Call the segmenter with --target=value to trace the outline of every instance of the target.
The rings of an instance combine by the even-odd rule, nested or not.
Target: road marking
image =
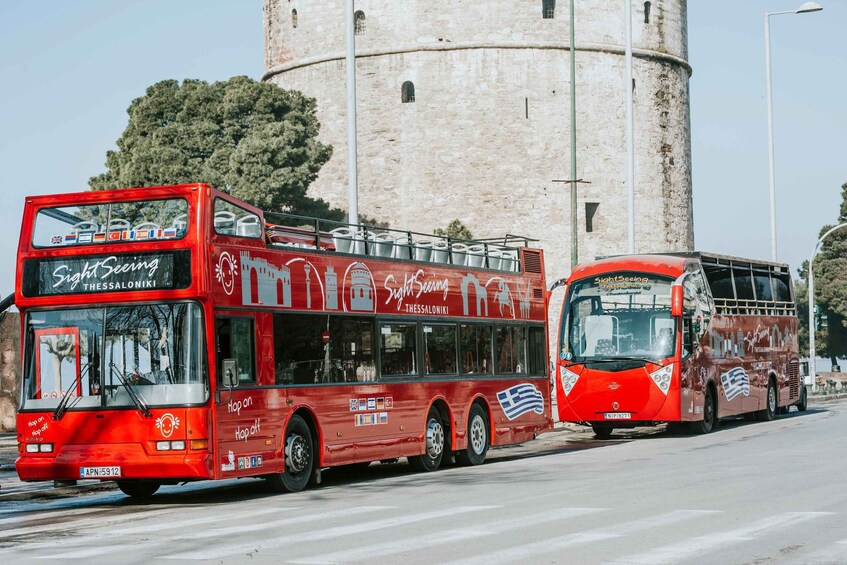
[[[166,530],[177,530],[183,527],[191,527],[200,524],[204,524],[220,522],[224,521],[229,522],[237,522],[242,519],[289,511],[298,510],[300,507],[278,507],[274,508],[259,509],[233,514],[216,514],[212,516],[201,517],[177,521],[168,521],[127,528],[113,530],[109,530],[108,536],[121,535],[127,535],[143,533],[149,533]]]
[[[24,522],[36,521],[46,519],[54,520],[64,517],[73,517],[96,512],[108,512],[108,509],[100,508],[83,508],[59,514],[60,513],[52,511],[46,512],[40,512],[32,514],[19,515],[8,518],[0,518],[0,525],[11,523],[18,525]],[[7,515],[5,512],[1,515]]]
[[[465,506],[415,514],[411,514],[376,520],[353,525],[341,526],[315,531],[290,534],[252,543],[226,546],[198,551],[183,552],[161,556],[165,558],[192,560],[204,560],[217,559],[236,554],[249,554],[256,556],[259,552],[292,544],[297,544],[324,540],[379,530],[466,513],[478,512],[498,508],[500,506]]]
[[[0,531],[0,539],[23,535],[48,531],[56,531],[60,526],[63,530],[72,528],[77,529],[104,525],[104,523],[113,524],[135,520],[141,517],[149,515],[155,515],[161,519],[164,513],[162,508],[157,509],[142,511],[124,515],[95,518],[88,518],[59,522],[58,520],[48,524],[5,530]],[[43,544],[55,547],[55,543]],[[59,514],[54,517],[62,517]]]
[[[563,508],[555,510],[554,514],[540,514],[536,516],[511,517],[505,520],[446,531],[441,531],[414,537],[403,537],[391,542],[370,545],[318,555],[313,555],[299,559],[288,559],[291,563],[314,564],[341,563],[363,560],[375,560],[400,553],[488,536],[513,532],[518,522],[523,529],[533,526],[570,519],[605,510],[600,508]]]
[[[676,562],[706,555],[711,551],[735,544],[753,540],[758,535],[789,526],[795,526],[801,523],[833,514],[829,512],[788,512],[774,515],[735,529],[686,539],[639,554],[624,557],[611,561],[630,564],[645,564],[650,565]]]
[[[548,538],[537,542],[512,546],[507,549],[496,550],[489,553],[451,562],[452,565],[460,564],[465,565],[477,564],[486,565],[519,561],[533,561],[532,556],[542,554],[551,553],[577,545],[594,543],[600,541],[622,537],[646,530],[651,530],[681,522],[719,513],[718,511],[700,510],[678,510],[672,512],[652,517],[642,518],[621,524],[578,532],[555,538]]]
[[[160,545],[172,542],[213,538],[222,538],[247,532],[257,532],[268,529],[291,525],[297,525],[343,517],[393,508],[384,506],[370,506],[304,515],[296,515],[268,522],[242,524],[237,526],[223,527],[209,530],[197,531],[190,528],[190,524],[183,534],[171,536],[159,536],[155,538],[156,543]],[[79,540],[86,544],[86,548],[60,553],[55,553],[40,557],[53,559],[66,558],[71,559],[97,556],[127,549],[128,543],[108,546],[100,544],[96,547],[90,547],[92,535],[84,540]],[[112,531],[94,534],[97,537],[111,539],[115,536]],[[229,522],[231,517],[218,515],[217,521]],[[231,518],[237,522],[244,516],[238,515]]]

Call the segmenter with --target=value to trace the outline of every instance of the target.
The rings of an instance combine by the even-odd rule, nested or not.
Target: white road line
[[[753,540],[757,535],[789,526],[795,526],[801,523],[833,514],[829,512],[789,512],[774,515],[735,529],[686,539],[639,554],[624,557],[611,561],[621,563],[654,565],[677,562],[687,560],[693,557],[702,557],[712,551],[731,545]]]
[[[200,531],[195,531],[189,526],[180,535],[164,536],[158,536],[154,538],[155,543],[160,546],[172,542],[213,538],[222,538],[247,532],[256,532],[279,527],[317,522],[364,513],[389,509],[393,507],[371,506],[304,515],[296,515],[268,522],[241,524],[237,526],[223,527]],[[125,550],[131,544],[107,545],[99,544],[95,547],[91,547],[92,537],[113,539],[115,535],[110,531],[87,537],[77,541],[85,544],[86,548],[60,553],[53,553],[39,558],[57,559],[62,558],[74,559],[90,557]],[[230,516],[217,516],[217,520],[223,522],[230,522]],[[243,516],[233,516],[234,521],[239,521]],[[148,544],[149,540],[143,540],[143,544]]]
[[[272,508],[259,509],[233,514],[216,514],[212,516],[200,517],[178,521],[157,521],[157,523],[149,524],[127,528],[113,530],[109,530],[108,535],[110,536],[120,535],[143,534],[167,530],[177,530],[184,527],[190,528],[200,524],[206,524],[220,522],[226,522],[230,523],[249,518],[288,511],[298,510],[300,507],[278,507]],[[193,512],[194,508],[188,511]]]
[[[150,515],[155,515],[161,518],[165,513],[164,509],[160,509],[142,511],[124,515],[103,517],[99,518],[86,518],[78,520],[62,521],[56,521],[48,524],[5,530],[0,531],[0,539],[23,535],[48,531],[55,531],[60,528],[65,529],[71,529],[84,528],[106,524],[113,524],[135,520]]]
[[[96,512],[108,512],[108,509],[100,508],[83,508],[78,510],[68,511],[56,511],[40,512],[32,514],[22,514],[8,518],[0,518],[0,525],[12,523],[19,526],[21,523],[49,519],[55,520],[58,518],[73,517]],[[6,515],[5,513],[0,515]]]
[[[555,538],[549,538],[536,542],[512,546],[507,549],[496,550],[489,553],[451,562],[451,565],[469,565],[473,564],[488,565],[518,561],[533,561],[532,556],[542,554],[552,553],[573,546],[622,537],[643,531],[652,530],[684,521],[719,513],[718,511],[698,510],[678,510],[652,517],[641,518],[625,523],[578,532]]]
[[[516,529],[517,523],[522,528],[566,520],[605,510],[600,508],[560,508],[552,514],[547,513],[534,516],[513,516],[508,519],[490,523],[473,525],[463,528],[446,531],[441,531],[414,537],[403,537],[391,542],[370,545],[318,555],[313,555],[300,559],[286,560],[291,563],[314,564],[341,563],[363,560],[377,561],[382,558],[413,550],[423,549],[437,545],[442,546],[449,543],[464,541],[476,538],[512,532]]]
[[[290,535],[275,537],[252,543],[224,546],[205,550],[184,552],[162,556],[164,558],[192,560],[204,560],[217,559],[236,554],[256,553],[292,544],[307,543],[384,529],[466,513],[470,513],[499,508],[499,506],[465,506],[415,514],[410,514],[344,526],[340,526],[311,532],[295,533]]]

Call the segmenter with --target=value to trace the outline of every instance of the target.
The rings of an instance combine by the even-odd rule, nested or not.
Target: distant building
[[[457,217],[478,237],[513,233],[538,238],[545,252],[550,281],[570,272],[570,187],[553,179],[570,179],[569,2],[550,0],[495,0],[487,2],[356,0],[359,210],[367,216],[387,220],[394,227],[430,232]],[[691,250],[693,246],[689,88],[691,69],[687,61],[687,5],[685,0],[659,0],[632,3],[637,252]],[[578,185],[579,258],[627,252],[627,207],[624,66],[624,6],[620,0],[576,1],[577,176],[592,183]],[[339,207],[347,208],[347,148],[344,2],[334,0],[264,0],[266,58],[264,80],[316,98],[322,140],[334,146],[333,156],[309,191]]]

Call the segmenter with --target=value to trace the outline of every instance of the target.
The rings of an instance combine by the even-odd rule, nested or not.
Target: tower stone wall
[[[356,0],[356,9],[364,13],[365,32],[356,36],[359,198],[360,213],[389,222],[393,227],[429,232],[457,217],[479,238],[514,233],[537,238],[546,253],[548,280],[566,276],[570,269],[570,187],[553,179],[570,179],[570,140],[569,17],[567,0],[555,2],[554,18],[542,18],[542,0],[402,0]],[[687,41],[686,0],[633,1],[636,252],[691,250],[693,242]],[[578,185],[579,260],[627,252],[627,207],[624,66],[624,8],[621,0],[575,0],[577,124],[577,176],[591,183]],[[316,97],[322,140],[334,146],[334,154],[310,189],[313,194],[346,209],[347,200],[347,150],[344,3],[336,0],[265,0],[266,81]],[[415,102],[401,102],[401,87],[407,80],[414,84]],[[596,206],[589,233],[585,213]]]

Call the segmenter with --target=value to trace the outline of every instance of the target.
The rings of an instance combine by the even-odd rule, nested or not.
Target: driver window
[[[618,334],[618,321],[615,316],[603,315],[592,315],[586,317],[584,322],[585,352],[585,356],[592,356],[613,355],[618,353],[618,342],[617,338]]]
[[[238,317],[216,319],[217,353],[218,382],[222,384],[223,366],[224,360],[234,359],[236,363],[237,381],[241,384],[254,384],[256,380],[254,357],[254,334],[252,318]]]

